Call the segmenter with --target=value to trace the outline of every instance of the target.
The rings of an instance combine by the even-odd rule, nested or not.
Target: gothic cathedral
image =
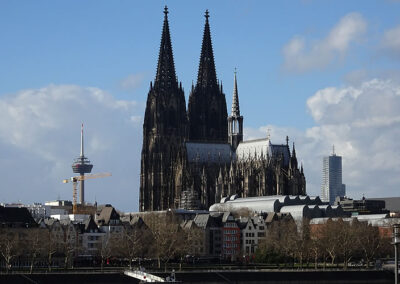
[[[274,195],[306,195],[306,184],[302,165],[299,170],[294,144],[290,151],[288,137],[285,144],[272,144],[269,138],[243,141],[243,117],[240,113],[236,73],[234,77],[234,86],[231,115],[227,115],[226,101],[222,86],[217,79],[210,31],[208,10],[205,15],[205,23],[197,81],[191,89],[187,111],[183,87],[176,77],[168,20],[168,11],[165,6],[163,27],[155,83],[150,83],[143,126],[143,141],[141,157],[140,192],[140,211],[166,210],[170,208],[199,209],[207,209],[222,198],[234,195],[244,197]]]

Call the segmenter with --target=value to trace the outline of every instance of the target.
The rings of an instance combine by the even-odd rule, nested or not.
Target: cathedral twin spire
[[[157,69],[156,77],[154,83],[155,87],[159,87],[164,88],[175,87],[178,85],[172,86],[172,84],[177,84],[177,80],[175,70],[172,48],[168,19],[168,9],[165,5],[164,12],[164,20],[161,41]]]
[[[198,74],[197,85],[201,85],[203,87],[213,87],[217,85],[217,79],[215,66],[214,59],[209,22],[208,17],[209,19],[209,13],[206,9],[205,16],[206,20],[204,29],[202,45]]]
[[[205,23],[200,58],[197,80],[196,84],[190,93],[187,113],[188,125],[187,133],[190,141],[228,143],[228,128],[227,121],[228,119],[225,96],[217,79],[209,21],[209,13],[207,9],[205,13]],[[172,47],[168,19],[168,10],[165,6],[164,13],[164,19],[156,76],[154,83],[155,95],[159,93],[169,94],[175,90],[184,91],[178,85],[174,64]],[[238,117],[240,116],[237,92],[237,84],[235,78],[235,94],[233,104]]]
[[[156,76],[154,84],[156,86],[168,86],[178,81],[177,80],[174,63],[171,39],[169,28],[168,15],[168,9],[165,5],[164,12],[164,20],[159,55]],[[218,86],[214,59],[210,28],[208,19],[209,17],[209,13],[206,9],[205,16],[206,20],[204,30],[201,52],[197,81],[197,85],[200,85],[204,87],[211,86]]]
[[[189,97],[188,109],[189,129],[189,140],[198,142],[219,143],[228,143],[228,133],[226,99],[221,87],[218,83],[216,73],[211,36],[209,21],[209,13],[207,9],[205,16],[205,22],[200,59],[196,86],[192,90]]]

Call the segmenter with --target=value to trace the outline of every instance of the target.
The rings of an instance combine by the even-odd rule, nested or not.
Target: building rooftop
[[[212,143],[190,142],[185,143],[187,153],[187,157],[189,162],[210,163],[224,163],[229,164],[234,154],[231,149],[230,144],[226,143]]]
[[[37,226],[37,224],[30,213],[29,212],[27,208],[23,207],[22,208],[16,207],[6,207],[0,206],[0,225],[12,226],[15,227],[32,227]]]

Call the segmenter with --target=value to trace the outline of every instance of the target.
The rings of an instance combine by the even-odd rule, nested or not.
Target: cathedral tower
[[[150,89],[148,94],[143,127],[143,142],[141,158],[140,195],[140,211],[159,210],[164,210],[173,207],[175,200],[175,194],[173,180],[173,168],[178,154],[187,135],[187,129],[186,106],[184,94],[181,83],[178,83],[175,71],[168,19],[168,10],[165,6],[164,13],[164,20],[159,55],[156,76],[154,81],[154,85],[150,82]]]
[[[237,85],[236,71],[235,69],[234,76],[234,85],[232,103],[232,107],[231,114],[228,118],[228,138],[233,150],[235,151],[239,143],[243,141],[243,116],[240,115],[239,101]]]
[[[193,86],[190,94],[188,108],[189,130],[189,138],[191,141],[214,142],[218,142],[227,143],[228,140],[226,99],[222,89],[222,85],[217,80],[209,23],[209,14],[207,9],[205,16],[206,19],[205,24],[201,51],[198,74],[197,83]]]

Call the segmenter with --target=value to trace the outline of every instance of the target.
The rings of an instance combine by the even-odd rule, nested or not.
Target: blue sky
[[[233,71],[237,66],[240,104],[247,138],[264,137],[267,129],[271,129],[273,143],[283,143],[286,135],[296,142],[298,155],[304,164],[310,195],[319,194],[322,155],[329,154],[332,144],[336,144],[337,153],[343,155],[344,179],[350,196],[394,196],[400,184],[398,176],[400,154],[392,141],[400,137],[397,108],[400,68],[400,39],[399,1],[302,1],[0,1],[0,109],[0,168],[3,174],[3,189],[0,194],[0,202],[20,201],[27,203],[58,198],[70,198],[70,191],[57,181],[71,175],[70,164],[79,151],[79,129],[81,120],[87,125],[87,154],[95,165],[94,171],[112,171],[113,177],[88,183],[88,200],[111,203],[124,210],[137,210],[139,159],[144,106],[149,85],[155,74],[163,17],[163,7],[168,4],[170,27],[177,75],[188,97],[192,80],[196,80],[204,22],[204,11],[209,8],[211,30],[218,78],[223,82],[229,112],[233,86]],[[374,171],[359,165],[373,164],[382,165]],[[371,172],[376,173],[372,178],[377,183],[370,185]]]

